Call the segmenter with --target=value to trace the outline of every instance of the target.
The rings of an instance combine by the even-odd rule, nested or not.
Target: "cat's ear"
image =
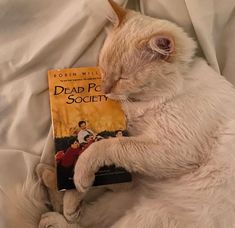
[[[110,22],[115,26],[113,27],[118,27],[121,23],[126,15],[126,13],[127,13],[125,9],[121,7],[115,2],[112,0],[108,0],[111,10],[110,8],[108,15],[106,16]]]
[[[142,51],[146,52],[144,56],[146,57],[148,56],[152,58],[153,59],[157,59],[168,60],[171,55],[172,57],[172,55],[175,50],[175,45],[173,37],[169,36],[171,35],[159,34],[155,34],[157,35],[152,36],[148,39],[142,42],[142,48],[144,48],[144,50]]]

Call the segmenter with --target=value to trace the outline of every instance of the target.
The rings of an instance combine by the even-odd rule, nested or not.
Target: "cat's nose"
[[[111,87],[103,86],[101,88],[102,93],[107,94],[109,94],[111,91]]]

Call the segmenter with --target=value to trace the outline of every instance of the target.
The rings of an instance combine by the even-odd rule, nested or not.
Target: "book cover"
[[[126,124],[126,119],[119,102],[107,98],[101,91],[101,75],[98,67],[88,67],[84,68],[74,68],[58,70],[52,70],[48,71],[48,76],[50,100],[52,122],[53,124],[53,131],[55,146],[55,157],[57,173],[57,182],[58,190],[74,189],[73,177],[74,165],[81,154],[86,152],[86,150],[91,144],[101,140],[106,140],[111,137],[127,137]],[[102,167],[96,174],[94,186],[118,183],[131,181],[131,175],[120,167],[111,166],[107,167]]]

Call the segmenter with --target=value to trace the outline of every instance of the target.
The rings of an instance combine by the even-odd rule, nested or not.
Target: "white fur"
[[[104,140],[90,146],[86,152],[79,158],[75,168],[75,183],[78,190],[84,192],[89,188],[94,178],[94,173],[103,165],[115,164],[123,167],[133,173],[134,179],[134,185],[130,190],[119,193],[115,192],[104,195],[98,202],[90,206],[86,205],[80,221],[84,227],[106,227],[124,228],[128,227],[169,228],[222,228],[235,227],[235,204],[234,200],[235,184],[235,91],[231,84],[215,72],[201,59],[193,59],[195,46],[193,41],[175,25],[165,21],[156,20],[130,12],[121,26],[117,28],[110,34],[103,47],[99,62],[105,73],[103,89],[110,92],[110,97],[121,98],[124,110],[128,120],[128,129],[131,135],[127,138]],[[144,55],[138,55],[139,50],[135,50],[136,40],[142,39],[147,44],[152,35],[167,32],[175,41],[175,53],[169,61],[158,59],[153,62],[144,49]],[[137,29],[141,27],[141,32]]]
[[[6,228],[18,228],[16,227],[32,228],[37,227],[41,217],[41,214],[48,212],[49,210],[46,205],[51,203],[48,200],[45,187],[42,186],[38,180],[34,177],[30,175],[26,180],[23,186],[18,186],[17,189],[11,190],[10,189],[6,196],[3,200],[3,205],[1,209],[1,213],[5,216],[6,220]]]
[[[235,103],[235,92],[231,85],[213,71],[201,60],[196,60],[190,73],[185,81],[183,92],[169,102],[159,103],[152,100],[140,104],[125,102],[124,107],[128,116],[129,123],[134,126],[129,128],[133,136],[122,140],[105,141],[93,145],[76,165],[75,182],[79,190],[84,191],[89,184],[90,177],[86,175],[104,163],[108,164],[113,163],[124,167],[134,173],[134,187],[129,191],[122,193],[115,193],[105,196],[87,210],[87,214],[82,221],[88,227],[93,227],[98,223],[100,227],[107,227],[101,224],[108,224],[112,227],[156,227],[167,228],[171,227],[184,228],[226,228],[235,226],[235,203],[234,199],[235,189]],[[85,220],[90,221],[87,225]]]

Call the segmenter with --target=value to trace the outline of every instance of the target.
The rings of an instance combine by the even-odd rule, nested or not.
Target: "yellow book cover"
[[[83,68],[72,68],[59,70],[59,69],[48,71],[48,76],[50,100],[52,122],[55,145],[55,156],[57,171],[57,181],[58,189],[61,190],[74,188],[73,179],[73,172],[74,166],[81,153],[85,152],[86,148],[93,143],[100,140],[104,140],[110,137],[127,137],[126,124],[126,119],[119,102],[110,99],[101,93],[101,75],[98,67],[85,67]],[[109,167],[102,167],[96,174],[94,186],[130,181],[131,177],[123,168]]]

